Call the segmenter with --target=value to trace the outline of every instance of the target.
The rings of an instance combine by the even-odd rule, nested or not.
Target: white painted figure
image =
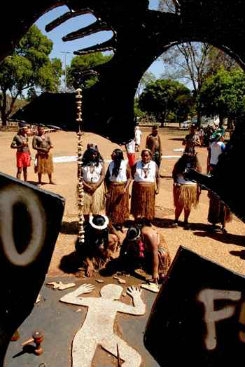
[[[83,284],[74,291],[65,295],[60,301],[81,306],[88,306],[88,311],[85,320],[80,330],[77,332],[73,341],[72,353],[73,367],[90,367],[97,347],[100,346],[117,358],[119,350],[120,359],[124,361],[122,367],[139,367],[141,364],[141,358],[140,354],[114,333],[114,324],[117,312],[125,313],[133,315],[144,315],[146,307],[141,298],[141,290],[135,287],[128,287],[127,294],[133,299],[133,305],[128,305],[119,301],[123,289],[120,285],[110,284],[102,287],[100,293],[102,297],[87,297],[83,298],[78,296],[86,293],[90,293],[95,287],[89,284]]]

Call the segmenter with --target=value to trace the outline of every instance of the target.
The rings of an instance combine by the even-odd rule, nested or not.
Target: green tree
[[[96,66],[105,63],[109,61],[113,57],[110,55],[103,55],[100,51],[95,53],[89,54],[76,56],[71,60],[71,65],[67,67],[66,71],[67,77],[67,86],[71,89],[76,89],[81,86],[82,83],[85,88],[89,88],[97,82],[98,78],[97,76],[89,76],[84,83],[81,77],[82,73],[89,69],[91,69]]]
[[[53,43],[45,36],[41,32],[34,24],[21,40],[19,44],[15,49],[12,55],[6,57],[0,66],[0,92],[1,98],[0,109],[3,126],[5,124],[12,113],[18,97],[23,97],[24,90],[27,94],[29,90],[33,92],[37,90],[54,92],[58,90],[60,78],[62,74],[62,70],[61,61],[58,59],[49,60],[49,55],[52,51]]]
[[[245,111],[245,107],[244,103],[245,99],[245,74],[240,68],[236,68],[230,71],[225,70],[224,68],[220,68],[218,72],[207,79],[203,85],[201,91],[200,90],[199,102],[202,112],[207,115],[219,115],[220,125],[222,126],[225,118],[233,120],[241,115]]]
[[[170,113],[173,114],[173,113],[181,120],[185,119],[191,107],[191,102],[192,100],[190,90],[185,86],[179,82],[168,79],[160,79],[153,82],[149,83],[144,90],[140,96],[139,101],[139,106],[141,110],[153,115],[163,125],[167,118]]]

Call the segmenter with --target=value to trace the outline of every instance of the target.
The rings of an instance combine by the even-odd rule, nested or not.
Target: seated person
[[[119,243],[117,235],[113,233],[109,233],[109,221],[107,216],[101,215],[90,215],[89,221],[85,226],[85,243],[80,245],[77,241],[76,248],[77,252],[80,254],[84,262],[86,274],[86,276],[91,277],[95,269],[99,270],[104,267],[109,260],[114,257]]]
[[[140,226],[131,226],[128,230],[125,238],[122,244],[120,254],[121,266],[127,266],[129,271],[136,269],[141,267],[142,268],[152,275],[154,283],[156,283],[163,278],[166,274],[170,265],[170,255],[167,246],[163,237],[155,230],[151,227],[147,226],[143,226],[140,230]]]

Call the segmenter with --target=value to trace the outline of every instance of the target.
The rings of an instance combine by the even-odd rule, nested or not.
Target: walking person
[[[159,169],[160,169],[161,160],[162,152],[162,146],[160,137],[158,133],[158,126],[156,125],[152,127],[152,133],[146,137],[146,148],[150,150],[152,155],[152,160],[155,161]]]
[[[132,139],[126,144],[125,143],[125,147],[127,154],[128,162],[131,169],[134,165],[136,160],[135,155],[135,141],[136,140]]]
[[[33,149],[37,151],[37,153],[35,159],[36,159],[35,166],[35,171],[38,175],[38,185],[42,185],[42,176],[43,174],[47,174],[49,179],[49,184],[54,184],[52,177],[53,171],[53,159],[52,155],[50,151],[53,147],[50,138],[45,132],[44,126],[40,125],[39,125],[37,129],[37,134],[33,137],[32,144]]]
[[[20,123],[18,132],[14,137],[11,144],[11,148],[17,150],[16,154],[17,168],[17,172],[16,177],[17,179],[21,179],[22,170],[23,172],[24,181],[27,181],[27,168],[30,167],[31,163],[31,156],[28,141],[28,127],[24,123]]]
[[[131,212],[135,219],[140,218],[144,218],[151,222],[154,218],[155,214],[155,195],[159,193],[159,189],[160,181],[159,172],[157,164],[152,159],[152,152],[148,149],[144,149],[141,153],[141,160],[136,163],[132,170],[132,177],[134,181],[132,189],[131,208]]]
[[[195,147],[201,145],[199,137],[196,131],[196,125],[192,124],[190,128],[190,133],[187,135],[185,137],[182,143],[182,145],[185,145],[185,149],[184,152],[186,153],[195,154]]]
[[[136,152],[139,152],[139,150],[141,142],[142,131],[140,130],[139,126],[136,126],[135,129],[135,146]]]
[[[172,175],[174,181],[173,184],[173,192],[175,211],[175,219],[173,227],[177,227],[179,224],[179,217],[184,209],[184,229],[190,229],[190,225],[188,221],[191,211],[192,207],[196,208],[198,204],[201,191],[199,185],[195,182],[190,181],[185,178],[185,174],[188,169],[194,169],[201,173],[201,167],[197,158],[197,154],[184,153],[180,159],[176,163],[173,170]]]
[[[116,229],[122,229],[122,225],[129,216],[129,187],[131,180],[131,171],[127,161],[123,158],[123,151],[120,149],[115,149],[112,153],[111,157],[112,161],[109,165],[106,174],[105,178],[105,182],[107,187],[106,202],[106,214],[110,219],[111,223],[114,225]]]
[[[232,217],[231,213],[229,209],[219,198],[215,193],[210,190],[209,189],[208,196],[210,200],[209,204],[208,221],[211,225],[211,230],[220,230],[220,227],[216,225],[221,223],[221,230],[223,233],[227,233],[226,228],[226,223],[231,221]],[[208,148],[208,152],[207,171],[211,176],[214,170],[217,164],[220,156],[225,150],[224,138],[221,132],[215,132],[211,137],[212,142]]]
[[[104,186],[105,170],[104,161],[98,149],[98,146],[94,144],[88,144],[87,149],[84,153],[82,160],[82,172],[84,192],[84,202],[83,213],[86,220],[88,220],[89,214],[97,215],[101,213],[104,209],[105,205],[105,190]]]

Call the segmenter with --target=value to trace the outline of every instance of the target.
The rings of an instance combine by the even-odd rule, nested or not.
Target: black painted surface
[[[242,324],[240,319],[241,311],[241,305],[244,300],[245,278],[211,262],[188,250],[181,247],[177,253],[166,280],[162,287],[151,313],[145,333],[145,344],[147,348],[162,367],[174,367],[182,365],[205,367],[232,366],[237,366],[245,355],[245,343],[240,340],[239,333],[245,330],[244,319]],[[222,310],[229,306],[233,306],[234,314],[230,317],[215,322],[216,338],[216,346],[213,350],[206,346],[207,327],[204,319],[207,309],[199,298],[200,292],[207,289],[240,292],[240,301],[233,301],[224,295],[224,299],[217,300],[209,298],[214,311]]]
[[[64,207],[64,200],[61,196],[39,189],[29,183],[24,183],[4,174],[0,174],[0,226],[1,230],[0,237],[0,271],[1,291],[0,314],[0,366],[2,362],[9,341],[14,332],[23,321],[30,313],[46,275],[56,241],[60,228]],[[10,239],[3,237],[4,228],[11,222],[11,211],[15,210],[11,208],[9,214],[7,209],[10,198],[15,195],[30,198],[35,208],[39,206],[39,212],[44,223],[43,230],[44,237],[38,246],[38,238],[33,242],[36,255],[25,265],[13,262],[14,250],[8,255],[4,249],[4,243],[7,248],[11,249]],[[18,218],[14,218],[12,227],[13,233],[13,243],[16,247],[16,251],[23,256],[28,250],[33,233],[33,225],[34,221],[31,218],[32,209],[28,209],[23,201],[17,199],[17,203],[22,202],[21,214]],[[25,228],[27,225],[31,232],[26,235]],[[12,231],[8,231],[10,237]],[[15,243],[20,240],[22,243]]]

